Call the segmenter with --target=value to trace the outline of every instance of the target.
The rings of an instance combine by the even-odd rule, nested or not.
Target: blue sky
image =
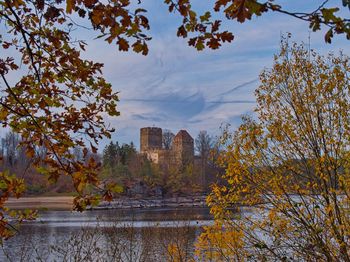
[[[94,40],[97,33],[82,29],[76,31],[77,38],[85,40],[89,45],[84,56],[95,61],[104,63],[104,76],[113,86],[114,90],[119,92],[120,101],[117,108],[121,113],[120,117],[105,117],[105,121],[117,130],[112,136],[112,140],[122,143],[128,143],[132,141],[139,147],[139,128],[147,126],[156,126],[176,132],[181,129],[187,129],[194,138],[200,130],[206,130],[213,135],[219,135],[221,124],[230,123],[234,129],[240,124],[242,115],[252,114],[255,103],[254,91],[259,85],[258,77],[260,72],[265,68],[271,67],[274,54],[278,52],[281,33],[292,32],[292,40],[299,42],[308,42],[309,32],[308,24],[290,17],[281,14],[269,13],[242,24],[232,21],[223,21],[223,27],[233,32],[236,40],[229,44],[225,44],[218,50],[207,50],[200,52],[187,45],[187,39],[177,38],[176,31],[182,19],[177,15],[168,13],[167,8],[163,1],[155,0],[144,0],[141,6],[147,9],[151,27],[150,34],[153,38],[149,45],[149,56],[144,56],[130,52],[119,52],[116,45],[109,45],[101,39]],[[324,31],[316,33],[311,33],[311,47],[324,54],[331,51],[336,52],[341,49],[349,55],[349,43],[344,36],[335,36],[331,45],[324,43]],[[286,6],[291,10],[308,11],[322,2],[317,0],[289,0],[281,1],[275,0],[276,3]],[[193,0],[200,10],[208,9],[214,1]],[[340,5],[342,0],[331,0],[329,5]],[[103,140],[98,147],[102,149],[109,141]],[[345,10],[347,17],[350,10]]]
[[[112,136],[113,141],[126,142],[133,141],[138,148],[139,142],[139,128],[147,126],[156,126],[171,130],[175,133],[181,129],[187,129],[194,138],[200,130],[206,130],[213,135],[218,135],[220,131],[220,124],[230,123],[235,128],[239,125],[244,114],[252,114],[255,103],[254,91],[259,85],[258,77],[261,70],[272,66],[273,54],[278,53],[281,34],[288,32],[292,33],[292,40],[299,42],[308,42],[309,32],[307,23],[283,15],[270,13],[243,24],[231,21],[223,22],[223,26],[235,34],[235,40],[230,44],[226,44],[216,51],[208,50],[199,52],[188,46],[186,39],[176,38],[176,31],[181,19],[176,15],[167,13],[167,6],[160,1],[149,0],[144,5],[148,11],[148,15],[150,19],[152,40],[149,44],[150,51],[148,56],[144,57],[138,54],[118,52],[116,46],[100,41],[86,39],[89,44],[87,57],[105,63],[104,73],[107,80],[111,82],[115,91],[120,91],[120,101],[118,105],[121,117],[104,119],[117,130]],[[331,45],[324,43],[324,31],[316,33],[311,33],[311,47],[322,53],[343,49],[347,55],[349,43],[344,36],[336,36]],[[302,1],[275,1],[284,5],[289,5],[292,10],[301,10],[310,9],[322,1]],[[340,4],[341,0],[333,0],[330,4]],[[109,141],[102,141],[101,148]]]

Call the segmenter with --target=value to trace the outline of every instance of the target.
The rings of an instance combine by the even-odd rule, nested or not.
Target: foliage
[[[0,122],[3,127],[10,128],[22,137],[21,145],[26,151],[34,166],[44,163],[46,170],[42,170],[48,180],[54,183],[62,176],[69,176],[78,194],[75,202],[75,209],[82,210],[85,206],[98,202],[99,198],[89,194],[86,188],[96,187],[108,200],[111,192],[102,187],[98,177],[99,163],[88,154],[89,149],[96,154],[96,144],[104,137],[109,137],[113,130],[104,123],[102,115],[119,116],[116,104],[119,98],[102,76],[102,64],[81,58],[81,54],[85,51],[86,43],[72,38],[71,32],[81,25],[74,21],[78,17],[89,22],[94,30],[99,32],[98,38],[103,38],[109,43],[115,43],[120,51],[126,51],[130,49],[145,56],[148,52],[147,42],[152,38],[146,34],[150,27],[146,12],[142,7],[142,1],[116,0],[107,1],[89,0],[1,0],[0,5],[0,25],[3,29],[0,35],[0,43],[2,47],[2,56],[0,60],[1,91],[0,110]],[[255,15],[259,16],[268,11],[280,12],[309,22],[311,28],[316,32],[322,24],[330,28],[325,37],[329,43],[334,33],[349,35],[349,20],[340,16],[338,7],[327,8],[323,5],[309,13],[294,13],[286,10],[271,1],[261,2],[254,0],[216,0],[214,7],[215,12],[223,12],[227,19],[243,22]],[[218,49],[223,42],[232,42],[233,34],[227,31],[220,31],[221,20],[211,20],[212,14],[206,11],[203,15],[197,15],[190,0],[164,0],[170,12],[176,12],[183,18],[182,23],[178,29],[177,36],[186,38],[191,34],[188,44],[201,51],[206,46],[212,49]],[[21,190],[9,188],[3,191],[0,198],[0,204],[6,201],[9,196],[21,197],[26,186],[20,186]],[[72,153],[75,147],[82,147],[83,159],[76,159]],[[1,213],[0,219],[3,226],[7,225],[5,218],[7,213],[0,205]],[[43,146],[46,150],[45,156],[39,158],[35,151]],[[22,180],[14,178],[11,173],[8,178],[16,184],[22,184]],[[9,176],[5,173],[1,173],[5,180]],[[343,5],[349,5],[348,1],[343,1]]]
[[[75,191],[69,177],[62,177],[58,179],[57,183],[53,184],[50,184],[45,177],[39,172],[45,172],[45,168],[43,162],[39,167],[35,168],[31,166],[32,162],[32,158],[27,156],[25,147],[21,146],[20,145],[22,138],[17,134],[9,131],[1,141],[0,150],[2,158],[0,169],[2,172],[6,171],[10,174],[15,174],[23,179],[26,189],[26,194],[38,194],[46,192],[70,192]],[[40,147],[35,150],[38,159],[43,159],[46,154],[46,148]],[[73,153],[78,160],[81,151],[76,147]]]
[[[316,31],[320,30],[322,25],[329,29],[325,35],[325,41],[331,43],[334,34],[345,34],[348,40],[350,37],[350,20],[341,14],[341,9],[340,5],[327,6],[330,0],[322,1],[318,7],[309,12],[302,10],[299,12],[284,8],[282,4],[278,4],[274,1],[242,0],[216,0],[213,7],[214,12],[222,12],[227,20],[234,20],[241,23],[251,20],[254,16],[258,17],[268,12],[275,12],[290,16],[308,22],[311,30]],[[177,35],[185,38],[191,35],[188,44],[195,47],[198,51],[204,49],[206,46],[212,49],[216,49],[220,47],[222,42],[226,41],[230,42],[234,39],[234,35],[227,31],[219,32],[222,20],[212,20],[213,13],[208,11],[199,16],[193,6],[194,1],[188,0],[163,0],[169,7],[169,11],[177,13],[183,18],[182,23],[178,29]],[[350,1],[343,1],[343,6],[350,8]]]
[[[231,228],[228,230],[222,230],[223,225],[220,223],[216,223],[212,226],[204,227],[204,232],[201,234],[196,242],[196,256],[202,261],[242,261],[245,255],[242,251],[243,244],[244,244],[242,240],[243,236],[243,230],[236,231],[238,230]]]
[[[198,174],[194,174],[193,169],[193,164],[189,164],[181,168],[173,168],[169,170],[169,174],[167,178],[165,186],[167,190],[167,191],[175,193],[186,193],[190,192],[192,193],[198,191],[199,184],[196,178],[199,178]]]
[[[148,159],[146,155],[137,153],[132,143],[120,146],[118,142],[111,142],[104,148],[102,158],[103,162],[102,167],[102,178],[121,185],[126,189],[123,193],[129,194],[133,195],[136,185],[143,184],[147,189],[147,194],[153,194],[157,189],[161,189],[163,193],[170,195],[175,193],[190,194],[205,190],[204,179],[200,176],[204,165],[208,165],[208,159],[203,159],[200,164],[189,164],[184,166],[180,165],[173,159],[173,155],[169,154],[165,163],[159,164],[155,163]],[[216,172],[216,170],[209,170],[208,175]],[[173,134],[169,130],[168,134]]]
[[[114,193],[121,193],[124,191],[125,181],[130,181],[137,176],[139,171],[137,167],[139,163],[138,155],[134,146],[132,142],[130,144],[124,144],[120,147],[118,142],[114,143],[111,141],[109,145],[107,145],[103,151],[101,176],[104,180],[108,182],[106,186],[110,189],[109,192],[110,192],[109,196],[111,200]],[[134,168],[130,167],[133,166]]]
[[[245,117],[241,126],[234,133],[226,132],[223,141],[227,146],[220,156],[220,162],[226,169],[226,173],[223,177],[226,183],[214,186],[213,191],[208,200],[215,218],[223,224],[224,230],[243,232],[243,237],[231,240],[243,242],[239,251],[246,259],[261,260],[350,261],[349,231],[350,227],[349,204],[349,184],[350,98],[349,82],[350,58],[342,53],[337,56],[333,54],[323,57],[301,45],[294,44],[290,47],[287,41],[283,41],[280,54],[275,57],[273,68],[264,70],[260,76],[261,86],[256,90],[257,102],[257,120]],[[230,219],[231,213],[227,208],[233,205],[242,205],[243,212],[242,218],[238,220]],[[253,212],[245,211],[245,206],[253,208]]]
[[[89,148],[96,153],[95,144],[99,139],[110,136],[111,129],[107,127],[102,118],[102,114],[115,116],[119,114],[116,108],[117,94],[113,92],[110,84],[106,82],[102,76],[102,64],[82,59],[80,55],[85,48],[85,42],[73,40],[70,34],[72,28],[69,15],[73,1],[67,1],[66,12],[62,7],[61,1],[24,1],[20,0],[12,1],[0,1],[0,26],[7,31],[1,34],[0,38],[3,56],[0,60],[1,92],[0,111],[0,121],[3,127],[7,127],[21,135],[20,146],[26,149],[26,154],[34,166],[45,167],[44,173],[49,181],[56,182],[60,176],[70,176],[73,184],[79,195],[75,201],[75,208],[80,211],[85,206],[96,202],[97,198],[93,196],[85,196],[85,189],[89,184],[98,188],[100,184],[97,175],[98,164],[94,158],[88,156]],[[2,206],[9,196],[20,197],[26,188],[22,180],[4,172],[1,173],[2,181],[8,185],[3,187],[0,199],[1,219],[1,237],[9,237],[9,232],[2,229],[8,225],[5,217],[9,214]],[[72,153],[73,148],[78,146],[83,149],[84,161],[77,160]],[[44,146],[47,150],[44,157],[38,157],[35,150]],[[16,58],[5,56],[17,53]]]
[[[72,156],[70,149],[78,145],[85,148],[84,155],[86,156],[87,149],[82,138],[71,134],[85,133],[94,142],[103,136],[109,136],[109,132],[102,120],[101,113],[105,112],[110,115],[118,115],[114,104],[118,99],[117,95],[113,93],[110,85],[100,76],[102,64],[94,63],[80,58],[80,51],[75,47],[70,35],[70,29],[64,29],[68,25],[67,17],[63,9],[59,7],[60,1],[0,1],[1,8],[0,15],[2,28],[7,28],[7,34],[1,35],[0,39],[3,49],[10,52],[17,51],[20,55],[20,61],[16,63],[13,57],[3,57],[0,61],[0,73],[2,80],[2,92],[0,121],[4,127],[9,127],[14,131],[21,134],[22,138],[21,144],[36,165],[39,161],[35,155],[35,148],[45,146],[48,150],[45,158],[40,160],[49,168],[45,171],[49,180],[57,181],[61,174],[71,175],[75,188],[82,195],[86,184],[91,184],[98,186],[97,174],[95,170],[98,166],[92,157],[86,162],[76,161]],[[10,195],[17,197],[21,196],[25,188],[23,181],[3,172],[2,184],[8,184],[2,188],[1,203],[3,204]],[[19,69],[24,73],[17,83],[11,83],[11,73]],[[77,210],[90,203],[90,198],[75,200]],[[67,1],[66,13],[71,13],[73,1]],[[2,225],[6,226],[6,212],[2,212],[1,217]],[[2,230],[4,238],[9,235],[9,230]],[[80,49],[84,50],[84,42],[78,42]],[[91,144],[92,150],[97,149]]]
[[[133,160],[136,155],[136,150],[132,142],[130,144],[124,144],[120,146],[119,146],[118,142],[114,143],[112,142],[104,148],[102,159],[103,159],[103,168],[109,175],[110,176],[116,175],[117,171],[117,169],[124,169],[121,167],[125,166],[129,166],[127,165]]]

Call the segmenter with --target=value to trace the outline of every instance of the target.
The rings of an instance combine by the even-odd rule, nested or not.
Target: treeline
[[[200,183],[199,179],[200,177],[194,174],[193,166],[189,166],[178,168],[170,168],[162,169],[159,165],[152,162],[144,155],[138,153],[132,143],[120,145],[117,143],[112,142],[104,148],[102,159],[102,178],[111,180],[120,185],[123,189],[123,193],[130,196],[139,195],[163,195],[175,193],[191,193],[201,191],[199,187]]]
[[[208,191],[211,183],[216,180],[217,175],[221,170],[215,165],[215,159],[219,151],[216,140],[205,131],[201,131],[195,139],[195,149],[196,155],[193,163],[185,166],[162,166],[152,162],[144,155],[138,153],[133,143],[120,145],[118,142],[110,142],[103,151],[102,160],[102,178],[111,180],[119,185],[123,188],[123,194],[131,196],[138,195],[163,195],[185,194],[204,193]],[[163,148],[167,149],[171,148],[174,135],[170,130],[163,131]]]
[[[1,139],[0,147],[1,161],[0,172],[7,172],[12,175],[16,175],[16,176],[24,179],[27,185],[27,193],[43,193],[50,190],[50,185],[48,185],[47,181],[36,169],[32,167],[32,159],[28,157],[24,148],[20,146],[21,139],[19,135],[12,132],[8,132],[5,137]],[[42,148],[36,148],[36,154],[44,156],[46,154],[46,150],[43,146]]]
[[[39,162],[39,166],[34,168],[33,161],[33,157],[27,155],[25,148],[21,146],[21,137],[12,131],[7,133],[1,140],[0,147],[0,172],[5,172],[23,179],[26,185],[26,194],[33,195],[48,193],[70,193],[74,192],[74,187],[70,176],[61,176],[56,183],[50,183],[48,178],[46,176],[44,171],[46,167],[45,164]],[[44,159],[47,153],[47,149],[43,146],[34,148],[35,159]],[[73,149],[72,153],[77,160],[83,160],[83,152],[79,147]],[[96,160],[100,160],[100,156],[91,152],[88,152],[88,157],[93,156]]]
[[[206,131],[201,131],[195,139],[195,147],[196,155],[194,163],[186,166],[169,167],[165,168],[151,162],[146,156],[139,153],[132,142],[128,144],[121,144],[112,141],[106,146],[101,154],[94,154],[89,151],[88,155],[93,157],[102,163],[101,174],[101,180],[107,182],[115,182],[118,186],[122,195],[132,196],[139,195],[158,195],[189,194],[206,192],[220,170],[216,166],[213,160],[213,152],[218,152],[214,138],[208,135]],[[70,177],[68,176],[61,177],[56,184],[50,184],[45,176],[41,171],[45,166],[34,168],[32,165],[32,158],[27,155],[24,149],[21,145],[21,139],[19,135],[9,131],[1,140],[0,147],[1,160],[0,171],[9,173],[25,180],[27,186],[26,193],[35,195],[39,194],[66,193],[71,193],[75,191]],[[163,147],[169,149],[172,145],[172,141],[174,134],[167,130],[163,133]],[[73,149],[72,153],[77,160],[84,161],[82,150],[78,147]],[[36,157],[44,158],[47,151],[45,147],[35,148]]]

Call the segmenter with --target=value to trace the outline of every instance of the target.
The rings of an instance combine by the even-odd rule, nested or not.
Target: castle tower
[[[162,129],[157,127],[145,127],[140,129],[140,152],[142,153],[146,153],[152,150],[158,149],[162,149]]]
[[[172,150],[173,150],[176,160],[176,162],[180,165],[185,165],[193,163],[194,155],[194,141],[190,134],[185,130],[180,130],[175,137],[174,137]]]

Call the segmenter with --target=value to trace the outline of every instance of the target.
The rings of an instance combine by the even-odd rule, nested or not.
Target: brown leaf
[[[128,41],[127,41],[123,38],[119,38],[117,42],[117,43],[119,46],[119,50],[122,51],[127,51],[129,50],[129,46]]]

